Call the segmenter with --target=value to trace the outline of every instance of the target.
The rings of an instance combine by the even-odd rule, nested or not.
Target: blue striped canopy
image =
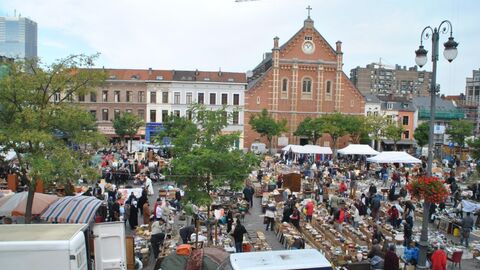
[[[95,197],[89,196],[67,196],[62,198],[57,201],[49,206],[43,213],[40,218],[48,222],[65,223],[89,223],[93,218],[97,210],[103,202]]]

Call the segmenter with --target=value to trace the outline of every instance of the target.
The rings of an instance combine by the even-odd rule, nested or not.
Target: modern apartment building
[[[431,79],[431,72],[423,71],[419,71],[416,66],[408,68],[405,66],[396,65],[395,67],[391,67],[378,63],[367,64],[367,67],[357,67],[351,70],[350,75],[350,79],[362,94],[383,95],[407,96],[411,97],[420,96],[428,96]]]
[[[25,17],[16,16],[14,17],[0,17],[0,55],[13,58],[28,59],[37,58],[37,23]]]
[[[480,103],[480,68],[477,70],[473,70],[472,73],[472,77],[467,77],[466,80],[465,95],[467,104],[472,105],[479,105]]]

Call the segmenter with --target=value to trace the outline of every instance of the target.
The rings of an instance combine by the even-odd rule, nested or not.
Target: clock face
[[[305,41],[302,47],[302,48],[304,52],[304,53],[309,54],[313,53],[314,49],[314,44],[310,41]]]

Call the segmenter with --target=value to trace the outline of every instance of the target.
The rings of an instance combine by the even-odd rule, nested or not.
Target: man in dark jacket
[[[462,245],[465,240],[465,247],[469,248],[468,247],[469,245],[469,241],[470,233],[472,230],[474,223],[473,219],[470,212],[467,212],[465,217],[462,220],[461,227],[462,225],[461,233],[461,237],[460,244]]]
[[[393,270],[399,270],[399,259],[395,252],[395,247],[394,245],[390,245],[387,252],[386,251],[384,262],[384,269]]]
[[[255,192],[253,187],[249,184],[246,184],[248,185],[244,188],[243,192],[245,200],[247,200],[248,203],[249,201],[250,207],[253,207],[253,196]]]
[[[243,235],[247,233],[247,232],[244,226],[241,224],[240,219],[237,219],[235,228],[232,234],[234,238],[235,246],[237,254],[238,253],[243,252],[243,247],[242,249],[243,241]]]
[[[195,232],[195,226],[191,225],[192,226],[186,226],[181,228],[179,231],[180,236],[182,240],[183,244],[187,244],[189,241],[190,236]]]

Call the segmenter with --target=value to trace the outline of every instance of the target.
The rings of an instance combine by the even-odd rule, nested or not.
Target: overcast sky
[[[17,0],[1,0],[0,5],[0,16],[13,15],[15,8],[23,16],[29,17],[38,23],[38,55],[47,63],[70,54],[101,52],[97,65],[112,68],[126,68],[187,69],[235,71],[245,72],[254,68],[261,60],[263,53],[271,50],[274,36],[278,36],[281,44],[285,42],[302,27],[307,14],[306,7],[312,5],[311,15],[317,29],[333,47],[338,39],[343,42],[344,60],[344,71],[349,77],[350,69],[380,60],[387,65],[414,66],[414,52],[419,46],[420,33],[425,26],[437,27],[445,18],[453,23],[453,35],[459,44],[459,56],[450,65],[441,54],[438,69],[438,81],[441,85],[441,92],[447,94],[458,94],[465,91],[465,78],[472,76],[472,69],[480,69],[480,0],[432,0],[426,1],[405,0],[399,1],[385,0],[265,0],[238,2],[234,0]],[[426,41],[426,49],[431,51],[431,41]],[[442,35],[440,41],[445,42],[449,36]],[[424,68],[431,70],[432,66],[430,61]]]

